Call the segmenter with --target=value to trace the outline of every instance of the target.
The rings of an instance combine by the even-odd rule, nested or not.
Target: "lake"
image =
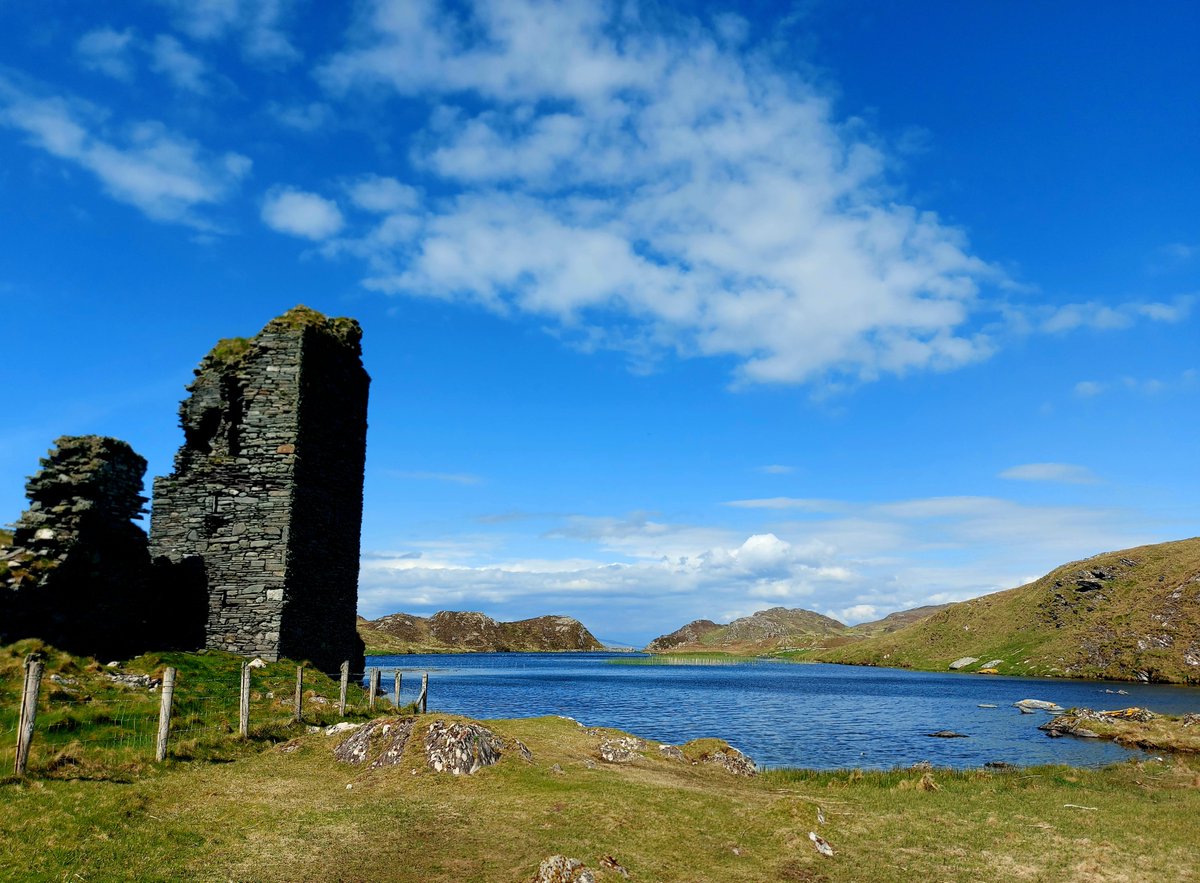
[[[1011,703],[1026,698],[1050,700],[1061,705],[1108,709],[1139,705],[1164,713],[1200,712],[1200,688],[1110,682],[917,672],[893,669],[757,660],[721,665],[614,665],[632,653],[476,653],[472,654],[368,656],[368,667],[383,668],[385,693],[390,696],[390,671],[403,672],[402,702],[415,700],[422,672],[430,672],[429,708],[481,719],[563,715],[587,725],[619,728],[647,739],[677,744],[701,737],[722,737],[765,767],[886,768],[928,761],[937,766],[975,767],[994,760],[1016,764],[1067,763],[1078,766],[1101,765],[1143,755],[1101,740],[1048,737],[1036,727],[1049,718],[1045,713],[1021,714]],[[931,738],[925,733],[951,729],[969,738]]]

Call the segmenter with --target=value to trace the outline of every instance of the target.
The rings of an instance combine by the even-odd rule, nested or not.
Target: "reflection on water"
[[[1037,729],[1045,714],[1021,715],[1011,703],[1026,698],[1051,700],[1065,707],[1117,708],[1137,705],[1172,714],[1200,711],[1200,689],[1157,685],[916,672],[874,668],[758,661],[726,666],[684,665],[660,666],[611,664],[608,660],[628,654],[594,653],[546,654],[541,653],[368,656],[368,666],[405,672],[430,672],[429,708],[480,718],[526,717],[553,714],[568,716],[590,726],[611,726],[648,738],[676,744],[707,735],[724,738],[763,765],[823,768],[905,766],[925,759],[938,766],[973,767],[992,760],[1024,765],[1055,762],[1092,766],[1122,760],[1135,754],[1106,741],[1070,738],[1050,739]],[[414,700],[420,678],[406,677],[403,702]],[[929,738],[925,733],[950,729],[970,736],[964,739]]]

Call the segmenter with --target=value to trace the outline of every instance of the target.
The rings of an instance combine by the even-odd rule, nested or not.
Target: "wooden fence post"
[[[29,654],[24,662],[25,674],[18,724],[17,743],[14,772],[18,776],[25,776],[36,719],[37,705],[44,666],[37,654]]]
[[[303,680],[303,670],[302,666],[298,666],[296,672],[296,681],[294,699],[294,721],[298,723],[302,721]]]
[[[349,680],[349,661],[344,661],[341,665],[340,672],[339,716],[344,717],[346,708],[348,684]]]
[[[369,677],[369,709],[373,711],[376,705],[376,700],[379,693],[380,681],[381,673],[380,669],[376,668],[371,670]]]
[[[250,705],[250,674],[251,670],[247,662],[243,662],[241,672],[239,714],[239,734],[244,739],[248,737],[248,732]]]
[[[166,758],[169,731],[172,711],[172,704],[177,672],[175,668],[169,666],[164,673],[161,690],[160,716],[157,737],[155,758],[156,762],[162,762]]]
[[[393,703],[396,708],[399,708],[400,702],[402,676],[399,670],[394,672],[394,678]]]
[[[426,671],[422,676],[422,682],[421,691],[418,700],[421,713],[426,713],[427,709],[428,683],[429,677]]]

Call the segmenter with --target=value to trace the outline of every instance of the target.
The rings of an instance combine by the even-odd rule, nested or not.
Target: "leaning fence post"
[[[173,696],[177,672],[175,668],[167,667],[163,676],[158,730],[156,744],[155,762],[165,761],[172,709]]]
[[[344,717],[346,708],[348,684],[349,680],[349,661],[345,661],[341,664],[340,671],[339,716]]]
[[[369,677],[369,709],[373,711],[376,705],[376,700],[379,693],[380,681],[381,673],[380,669],[376,668],[371,670]]]
[[[248,733],[250,702],[250,674],[251,670],[247,662],[243,662],[241,672],[239,711],[239,733],[242,738],[248,738]]]
[[[401,672],[398,670],[394,672],[394,677],[393,703],[398,709],[400,705],[401,686],[402,678]]]
[[[303,679],[303,670],[302,666],[298,666],[296,672],[296,681],[294,699],[294,721],[298,723],[302,720]]]
[[[25,674],[19,718],[14,772],[18,776],[25,775],[36,719],[37,705],[44,666],[36,654],[30,654],[24,662]]]
[[[429,678],[428,671],[422,674],[422,683],[420,695],[418,699],[421,713],[426,713],[427,709],[428,682]]]

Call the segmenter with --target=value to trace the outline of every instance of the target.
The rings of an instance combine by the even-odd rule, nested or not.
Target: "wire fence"
[[[18,691],[6,684],[0,691],[0,776],[11,770],[17,776],[67,770],[75,772],[168,759],[184,760],[218,754],[245,740],[291,738],[305,727],[326,726],[344,720],[427,708],[428,676],[375,667],[352,673],[346,663],[338,673],[325,674],[303,666],[290,670],[281,664],[247,663],[217,678],[167,667],[160,679],[145,675],[122,676],[104,673],[91,678],[44,674],[42,662],[31,655],[24,663],[24,682]]]

